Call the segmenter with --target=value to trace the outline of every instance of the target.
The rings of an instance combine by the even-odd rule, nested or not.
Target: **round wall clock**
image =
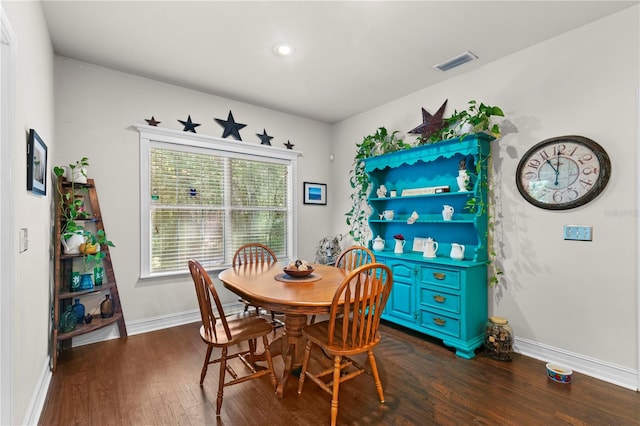
[[[607,184],[611,173],[611,166],[609,157],[605,150],[593,140],[580,136],[562,136],[548,139],[538,143],[529,149],[523,156],[518,165],[516,173],[516,184],[521,195],[530,203],[541,208],[553,210],[561,210],[574,208],[583,205],[592,200],[603,191]]]

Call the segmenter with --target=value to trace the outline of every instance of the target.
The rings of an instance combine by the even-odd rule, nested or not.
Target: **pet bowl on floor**
[[[547,373],[547,377],[552,380],[561,383],[571,383],[572,377],[572,373],[573,373],[571,369],[554,363],[547,363],[546,365]]]

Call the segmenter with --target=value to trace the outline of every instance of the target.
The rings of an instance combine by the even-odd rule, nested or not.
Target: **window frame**
[[[296,188],[297,184],[297,159],[303,154],[298,151],[266,145],[248,143],[240,141],[234,142],[226,139],[193,133],[181,132],[176,130],[136,124],[134,127],[139,131],[140,150],[140,279],[189,274],[186,264],[184,271],[159,272],[151,272],[151,226],[150,222],[151,202],[151,197],[143,194],[151,194],[150,181],[150,151],[153,146],[165,146],[169,149],[173,144],[181,147],[193,148],[195,152],[210,152],[214,155],[218,154],[222,156],[289,163],[291,170],[291,175],[290,179],[291,215],[290,227],[286,246],[290,248],[289,257],[294,258],[297,252],[297,214],[298,196]],[[223,269],[230,265],[221,265],[219,269]]]

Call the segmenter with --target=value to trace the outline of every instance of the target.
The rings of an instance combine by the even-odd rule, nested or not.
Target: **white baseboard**
[[[577,372],[593,377],[597,379],[636,391],[638,391],[638,384],[640,380],[639,372],[629,368],[616,365],[575,353],[536,342],[526,339],[514,337],[514,351],[523,355],[546,362],[555,362],[566,366]]]
[[[36,383],[38,384],[29,403],[22,425],[37,425],[39,421],[46,399],[52,376],[52,373],[50,367],[50,356],[47,356],[41,370],[38,381]]]

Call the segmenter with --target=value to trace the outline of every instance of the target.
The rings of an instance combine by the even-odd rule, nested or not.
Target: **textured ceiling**
[[[213,94],[329,123],[333,123],[478,67],[638,3],[634,1],[408,1],[304,1],[292,2],[258,1],[43,1],[43,8],[55,51],[59,55]],[[466,50],[474,52],[480,59],[444,73],[431,67]],[[294,44],[297,53],[293,57],[281,58],[272,54],[272,46],[283,41]]]

